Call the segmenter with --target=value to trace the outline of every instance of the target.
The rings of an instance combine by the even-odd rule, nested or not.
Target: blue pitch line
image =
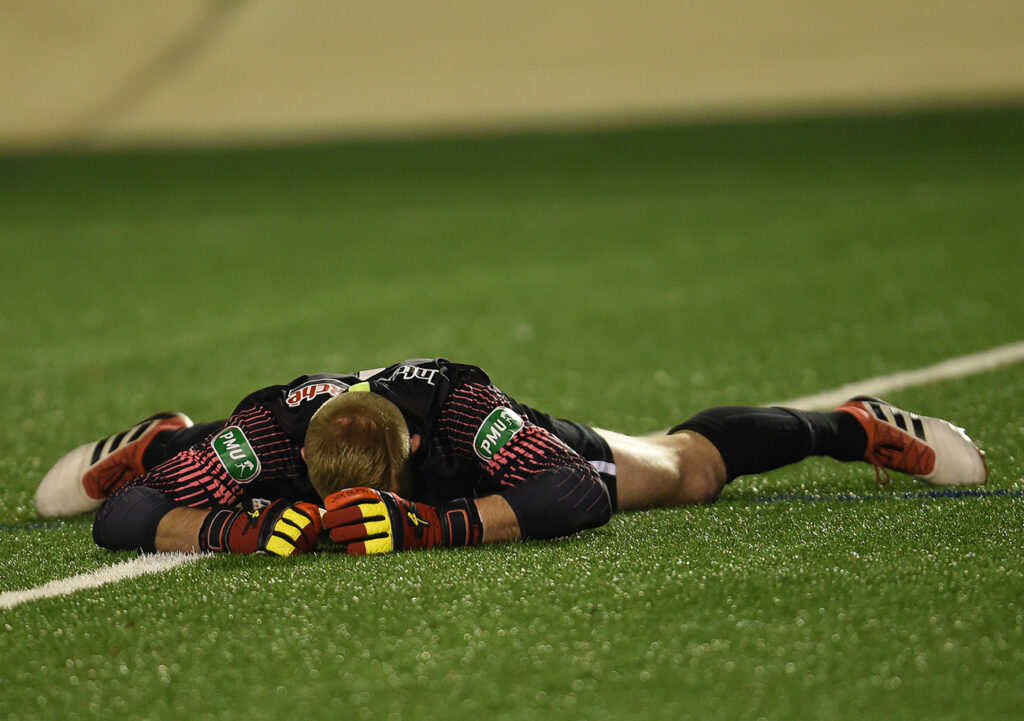
[[[83,520],[69,521],[34,522],[19,524],[6,524],[0,525],[0,532],[19,531],[48,530],[86,525],[92,525],[92,519],[81,519]]]
[[[786,502],[793,503],[811,503],[828,501],[851,502],[858,502],[900,499],[908,500],[921,499],[963,498],[1024,497],[1024,489],[963,490],[951,490],[908,492],[886,494],[882,493],[860,496],[852,494],[820,495],[788,495],[784,494],[757,498],[752,502],[761,504],[768,503]]]

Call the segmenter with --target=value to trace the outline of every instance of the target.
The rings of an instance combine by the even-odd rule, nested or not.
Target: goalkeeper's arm
[[[143,486],[129,486],[116,493],[100,508],[93,526],[94,541],[100,546],[114,550],[140,550],[145,552],[196,551],[218,551],[240,553],[264,553],[283,556],[306,553],[316,549],[322,525],[319,509],[313,504],[280,500],[269,503],[252,503],[243,508],[198,509],[181,506],[159,491]]]
[[[467,461],[475,462],[481,472],[492,481],[478,485],[475,502],[483,527],[483,542],[523,539],[548,539],[565,536],[606,523],[612,514],[613,504],[607,487],[594,467],[551,432],[531,422],[523,409],[493,386],[476,383],[467,383],[452,390],[444,404],[436,424],[438,432],[446,436],[453,450]]]
[[[599,479],[595,480],[570,468],[558,468],[545,471],[502,493],[474,499],[459,498],[433,505],[411,501],[395,494],[364,487],[349,488],[327,495],[323,523],[331,539],[351,555],[359,555],[408,550],[472,545],[522,539],[547,539],[568,535],[606,523],[611,513],[607,490]],[[589,483],[595,484],[594,492],[581,494],[574,491]],[[589,503],[578,502],[589,498]]]

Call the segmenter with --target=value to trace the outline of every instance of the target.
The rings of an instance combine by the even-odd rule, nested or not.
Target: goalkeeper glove
[[[271,503],[257,500],[251,503],[249,508],[213,510],[205,519],[199,534],[200,549],[206,551],[222,551],[247,554],[262,553],[281,556],[298,555],[316,550],[319,535],[323,528],[319,510],[314,504],[303,502],[290,503],[284,500],[278,500]]]
[[[333,541],[344,546],[345,551],[352,556],[413,549],[475,545],[481,542],[483,529],[479,514],[472,499],[457,499],[434,506],[410,501],[391,493],[357,486],[333,493],[325,499],[326,512],[323,518],[324,526]]]

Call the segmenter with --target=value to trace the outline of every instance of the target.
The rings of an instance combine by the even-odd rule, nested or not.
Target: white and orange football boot
[[[866,396],[857,396],[835,410],[848,412],[857,419],[867,433],[868,443],[864,459],[874,467],[877,479],[882,486],[889,482],[888,469],[902,472],[933,485],[956,486],[985,484],[988,477],[984,454],[967,435],[964,430],[945,420],[913,414],[902,410],[882,400]]]
[[[144,473],[143,455],[157,434],[164,431],[191,427],[194,423],[185,413],[165,412],[151,416],[126,431],[78,447],[60,458],[42,479],[34,497],[35,508],[39,517],[48,518],[72,516],[96,510],[110,494],[129,480]]]

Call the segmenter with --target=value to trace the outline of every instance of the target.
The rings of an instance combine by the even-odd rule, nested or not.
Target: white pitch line
[[[924,368],[885,375],[848,384],[832,390],[817,394],[775,403],[769,405],[807,410],[830,409],[840,405],[855,395],[881,395],[894,391],[963,377],[1024,361],[1024,341],[950,359]]]
[[[166,553],[145,555],[90,572],[63,579],[58,579],[34,588],[20,591],[10,591],[0,594],[0,609],[11,609],[25,602],[69,594],[75,591],[92,588],[147,574],[161,572],[204,557],[203,554]]]

